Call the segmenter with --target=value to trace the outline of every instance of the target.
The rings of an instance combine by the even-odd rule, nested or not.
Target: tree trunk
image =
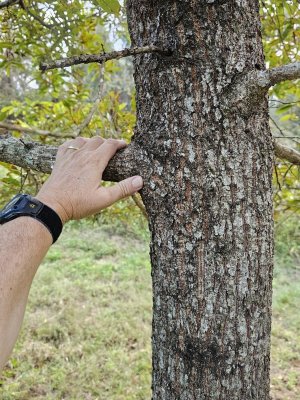
[[[271,181],[272,177],[273,146],[268,121],[266,90],[247,86],[247,77],[265,68],[261,37],[258,0],[215,0],[171,1],[127,0],[128,23],[133,46],[154,45],[172,50],[170,56],[151,54],[136,56],[134,64],[137,95],[137,123],[134,141],[137,171],[142,171],[147,183],[143,191],[143,199],[150,217],[152,274],[153,278],[153,400],[211,399],[216,400],[269,400],[269,378],[273,242]]]

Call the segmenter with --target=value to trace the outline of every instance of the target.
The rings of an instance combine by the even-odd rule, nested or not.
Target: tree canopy
[[[135,122],[135,110],[134,87],[132,80],[132,68],[130,59],[111,60],[101,64],[93,63],[41,71],[40,64],[67,57],[78,56],[84,54],[99,54],[130,47],[123,1],[114,0],[72,1],[51,1],[7,0],[0,2],[0,20],[1,28],[0,45],[1,51],[0,58],[0,133],[8,132],[19,138],[29,136],[45,144],[59,144],[66,138],[79,135],[90,136],[97,134],[106,137],[121,137],[129,140],[132,135]],[[267,69],[300,60],[300,23],[299,2],[295,0],[261,0],[261,15],[263,38]],[[274,138],[290,148],[299,149],[300,86],[294,81],[285,81],[274,86],[270,93],[270,121]],[[274,179],[276,213],[286,210],[299,211],[299,192],[300,186],[299,167],[277,157]],[[25,185],[28,190],[34,191],[44,178],[38,174],[28,171],[23,171],[10,164],[1,162],[0,179],[1,190],[4,194],[2,202]]]

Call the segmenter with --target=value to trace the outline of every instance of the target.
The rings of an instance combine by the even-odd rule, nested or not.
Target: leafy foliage
[[[129,41],[123,4],[117,0],[69,1],[23,0],[10,7],[0,10],[0,23],[1,27],[0,40],[0,122],[3,121],[50,131],[60,135],[61,139],[41,136],[37,138],[46,143],[58,143],[70,132],[88,136],[99,134],[105,137],[121,137],[129,140],[132,134],[135,118],[131,62],[125,59],[117,62],[110,61],[102,68],[95,64],[59,69],[41,73],[39,69],[39,62],[86,53],[96,53],[122,48],[129,45]],[[262,30],[267,67],[273,67],[300,60],[300,8],[298,0],[261,0],[261,12]],[[271,126],[274,136],[293,136],[293,140],[281,138],[285,144],[299,149],[300,85],[288,81],[276,85],[271,92],[270,108],[272,120]],[[276,190],[275,203],[277,212],[287,209],[298,209],[299,169],[290,166],[278,160],[273,182]],[[2,201],[20,189],[20,171],[5,164],[1,164],[0,187],[3,194]],[[25,189],[34,191],[46,177],[30,173],[25,182]],[[97,106],[89,122],[86,122],[87,116],[92,113],[95,102]]]
[[[271,68],[292,62],[300,61],[300,6],[298,0],[261,0],[261,10],[262,30],[265,54],[267,67]],[[300,108],[300,87],[297,82],[289,81],[285,81],[272,88],[270,92],[270,105],[271,127],[273,135],[284,144],[290,147],[300,149],[300,132],[299,128]],[[275,199],[275,218],[285,210],[300,211],[300,201],[299,197],[300,183],[300,172],[299,167],[291,165],[280,160],[276,160],[274,176]]]
[[[122,94],[128,94],[129,89],[121,85],[122,79],[118,79],[119,86],[111,84],[113,78],[116,74],[125,76],[120,71],[120,67],[111,62],[105,66],[104,77],[100,77],[100,70],[98,65],[92,65],[51,71],[43,74],[39,70],[39,63],[50,58],[57,59],[67,56],[84,53],[95,53],[111,49],[115,41],[119,40],[123,42],[127,36],[121,33],[124,28],[124,16],[120,12],[120,4],[116,1],[98,1],[91,2],[73,1],[32,2],[24,9],[17,5],[9,8],[3,12],[2,19],[1,46],[3,50],[0,67],[4,73],[1,84],[3,94],[0,98],[1,112],[1,120],[8,119],[18,123],[25,122],[30,125],[53,131],[68,132],[81,123],[94,101],[94,93],[97,89],[99,79],[103,79],[107,83],[103,89],[103,105],[101,119],[107,119],[115,105],[116,99]],[[120,114],[120,108],[115,112]],[[122,115],[127,113],[128,107]]]
[[[271,68],[300,60],[300,33],[299,29],[300,23],[300,9],[298,0],[261,0],[261,8],[262,30],[267,67]],[[287,81],[275,86],[270,94],[274,93],[280,98],[293,94],[299,98],[300,94],[300,88],[291,81]]]
[[[128,37],[124,13],[118,0],[95,0],[90,2],[76,1],[25,1],[0,11],[1,34],[0,39],[0,68],[2,73],[0,80],[0,121],[51,131],[62,138],[39,136],[38,140],[48,143],[59,143],[63,141],[64,136],[73,133],[91,137],[98,133],[105,137],[121,137],[128,140],[131,136],[135,120],[135,106],[132,96],[133,89],[130,62],[124,59],[117,63],[110,61],[100,68],[97,63],[41,73],[39,69],[39,62],[85,53],[97,53],[128,45]],[[0,185],[2,193],[2,202],[20,190],[20,169],[1,163]],[[34,192],[46,177],[36,173],[27,175],[25,186],[26,191]],[[33,185],[29,176],[33,176],[37,185]],[[86,121],[87,116],[92,113],[90,121]],[[22,134],[16,132],[17,137]],[[97,107],[93,109],[96,101]]]

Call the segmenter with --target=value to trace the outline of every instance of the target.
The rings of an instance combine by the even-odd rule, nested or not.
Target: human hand
[[[36,198],[56,211],[64,223],[72,219],[79,219],[96,213],[112,204],[120,199],[133,194],[142,188],[143,182],[140,176],[131,177],[117,183],[110,187],[101,187],[101,181],[103,172],[112,156],[120,149],[126,147],[125,141],[110,139],[103,139],[99,137],[94,137],[90,139],[79,137],[75,139],[70,140],[59,146],[55,163],[51,174],[40,190]]]

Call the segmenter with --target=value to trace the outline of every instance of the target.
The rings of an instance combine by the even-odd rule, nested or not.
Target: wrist
[[[0,224],[2,225],[15,219],[22,217],[27,217],[35,219],[46,227],[52,235],[53,243],[57,240],[61,233],[63,226],[62,218],[63,212],[59,212],[57,207],[54,206],[52,202],[47,201],[44,197],[34,198],[27,194],[19,194],[10,200],[0,212]]]
[[[61,204],[54,199],[41,193],[39,193],[34,197],[38,200],[49,207],[50,208],[58,215],[63,225],[70,220],[64,208]]]

